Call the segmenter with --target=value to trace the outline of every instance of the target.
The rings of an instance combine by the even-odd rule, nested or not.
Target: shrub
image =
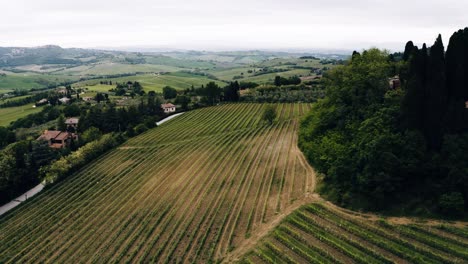
[[[462,194],[458,192],[452,192],[450,193],[444,194],[440,196],[439,203],[439,208],[441,212],[447,215],[456,216],[463,214],[464,208],[464,200]]]

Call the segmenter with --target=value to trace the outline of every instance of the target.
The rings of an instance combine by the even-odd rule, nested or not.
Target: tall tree
[[[426,97],[425,88],[427,53],[426,45],[424,44],[422,49],[420,50],[416,47],[411,54],[408,68],[408,79],[404,80],[406,91],[405,97],[403,98],[402,105],[402,110],[403,128],[416,129],[422,131],[424,126],[424,114]]]
[[[431,148],[439,148],[442,141],[442,120],[446,111],[447,105],[447,95],[445,71],[445,52],[441,36],[440,33],[434,44],[430,49],[430,53],[428,57],[427,64],[426,93],[427,97],[425,102],[424,119],[424,133],[428,143]]]
[[[171,99],[176,98],[177,94],[177,90],[169,86],[165,86],[163,89],[163,95],[164,99]]]
[[[411,58],[410,57],[413,53],[415,47],[412,41],[408,41],[406,44],[403,56],[403,60],[406,61],[407,61]]]
[[[239,93],[240,87],[238,82],[236,80],[235,82],[231,82],[229,85],[224,88],[224,100],[226,101],[230,101],[234,102],[239,101]]]
[[[446,73],[448,96],[448,105],[444,123],[448,133],[458,133],[463,131],[467,131],[465,124],[466,120],[464,120],[465,110],[465,102],[468,98],[467,91],[468,93],[468,27],[463,30],[460,30],[454,33],[451,37],[447,48],[446,57]]]
[[[205,90],[206,96],[207,98],[207,102],[211,105],[213,105],[218,102],[221,94],[221,88],[214,82],[210,82],[206,85]]]
[[[67,125],[66,127],[65,120],[65,119],[63,115],[60,115],[57,120],[57,130],[62,131],[66,131]]]
[[[273,124],[274,120],[275,120],[277,115],[276,110],[276,108],[272,105],[267,105],[264,110],[262,117],[262,119],[270,124],[270,125]]]

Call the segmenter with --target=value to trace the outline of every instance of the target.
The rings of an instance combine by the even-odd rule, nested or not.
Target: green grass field
[[[42,107],[38,107],[34,108],[31,106],[34,104],[29,104],[27,105],[15,107],[1,108],[0,109],[0,126],[7,126],[12,122],[18,119],[26,116],[30,114],[36,113],[42,110]]]
[[[114,83],[119,82],[123,83],[129,81],[136,81],[140,82],[146,92],[151,91],[162,92],[163,87],[170,86],[176,89],[185,89],[189,88],[193,85],[195,87],[199,87],[208,83],[214,80],[204,76],[190,74],[184,73],[170,73],[162,75],[154,74],[148,74],[124,77],[117,78],[105,79],[106,80],[110,80]],[[101,85],[98,83],[102,80],[91,80],[74,84],[74,87],[86,87],[90,90],[98,91],[102,92],[106,92],[110,89],[115,87],[115,85]],[[219,85],[222,87],[227,84],[226,83],[219,81],[215,81]]]
[[[32,96],[30,95],[25,95],[23,96],[12,97],[10,98],[0,100],[0,105],[8,102],[13,102],[18,101],[25,98]]]
[[[69,82],[78,81],[80,77],[76,76],[56,75],[49,74],[25,73],[13,73],[7,72],[5,76],[0,76],[0,91],[5,90],[13,90],[17,89],[22,90],[28,90],[32,88],[44,88],[50,85],[56,86],[60,83],[65,82]]]
[[[55,75],[59,75],[63,74],[68,75],[77,75],[81,76],[86,75],[92,75],[97,76],[108,75],[121,74],[143,72],[169,72],[178,71],[182,69],[178,67],[169,66],[165,65],[143,64],[125,64],[119,63],[109,62],[107,63],[89,65],[85,65],[67,69],[62,71],[54,72]]]

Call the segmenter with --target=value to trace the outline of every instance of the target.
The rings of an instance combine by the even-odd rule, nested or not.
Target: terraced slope
[[[468,263],[468,228],[465,222],[464,226],[457,227],[432,223],[420,223],[392,224],[388,222],[362,218],[325,204],[319,203],[312,203],[291,214],[258,245],[252,252],[248,253],[241,262],[246,263]]]
[[[229,252],[252,242],[293,209],[306,202],[305,198],[314,188],[314,176],[297,147],[298,118],[310,107],[305,104],[278,104],[279,119],[273,126],[267,126],[260,119],[264,106],[259,104],[232,104],[202,109],[187,113],[139,136],[105,155],[59,184],[49,189],[0,219],[0,263],[37,263],[41,262],[60,263],[78,263],[167,262],[202,263],[223,258]]]

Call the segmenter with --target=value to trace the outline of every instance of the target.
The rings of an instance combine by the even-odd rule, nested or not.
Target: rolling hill
[[[63,181],[50,187],[32,199],[0,218],[0,263],[7,263],[69,262],[108,263],[199,263],[222,262],[264,263],[465,263],[468,259],[468,225],[464,222],[457,222],[403,218],[387,218],[345,210],[325,201],[313,193],[316,183],[315,174],[297,147],[298,120],[311,108],[309,104],[276,104],[278,115],[276,122],[270,126],[261,120],[264,104],[227,104],[189,112],[160,126],[132,139],[89,164]]]
[[[50,188],[0,220],[0,262],[9,263],[13,262],[30,263],[47,261],[56,263],[71,262],[190,262],[203,263],[221,259],[229,252],[239,247],[245,247],[245,241],[269,229],[271,225],[286,213],[304,203],[314,187],[314,174],[296,146],[298,119],[310,106],[306,104],[286,104],[278,105],[279,120],[272,126],[267,126],[260,118],[264,105],[256,104],[230,104],[189,112],[161,126],[130,140],[125,144],[93,162],[62,182]]]

